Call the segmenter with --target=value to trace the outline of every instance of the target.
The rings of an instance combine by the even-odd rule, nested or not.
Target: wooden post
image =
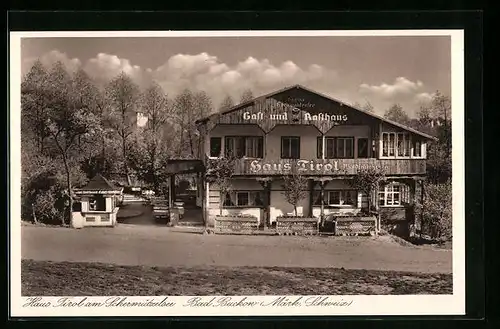
[[[320,218],[322,224],[324,220],[324,195],[325,181],[321,181],[320,184],[320,193],[321,203]]]
[[[308,213],[308,217],[312,218],[313,214],[313,203],[314,189],[313,191],[314,185],[314,181],[311,179],[308,180],[309,184],[309,198]]]
[[[264,211],[264,215],[259,226],[264,227],[262,228],[267,229],[269,227],[270,213],[270,205],[271,189],[272,179],[270,178],[256,178],[264,189],[264,196],[263,201]]]

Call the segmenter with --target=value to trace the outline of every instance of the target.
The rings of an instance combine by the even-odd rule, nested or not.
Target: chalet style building
[[[218,216],[222,206],[222,213],[228,215],[249,215],[257,217],[260,226],[273,226],[277,218],[293,214],[295,208],[286,201],[283,191],[283,178],[294,166],[307,178],[306,197],[301,200],[295,215],[319,219],[331,213],[355,215],[367,209],[370,196],[372,205],[377,205],[384,224],[411,219],[414,202],[420,197],[426,174],[426,154],[427,144],[433,137],[382,117],[347,104],[299,85],[295,85],[254,99],[197,121],[198,129],[204,140],[202,153],[200,157],[206,166],[213,159],[232,155],[237,157],[229,192],[222,196],[217,185],[207,180],[200,185],[199,202],[203,207],[207,218]],[[351,187],[349,181],[361,168],[382,167],[386,178],[379,191],[369,196]]]

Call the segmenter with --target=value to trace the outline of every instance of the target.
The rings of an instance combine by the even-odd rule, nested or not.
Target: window
[[[393,183],[383,186],[379,192],[379,206],[400,206],[405,203],[409,203],[410,199],[410,195],[409,186],[404,184],[396,183]]]
[[[106,211],[106,203],[105,198],[101,195],[93,195],[95,196],[89,198],[89,211]]]
[[[394,156],[395,154],[395,135],[396,134],[392,133],[390,134],[389,135],[389,146],[388,148],[389,156]]]
[[[335,142],[336,146],[336,155],[335,153],[336,158],[353,158],[353,154],[354,154],[353,150],[354,142],[353,143],[354,138],[352,137],[338,137],[340,138],[336,138]]]
[[[325,137],[325,159],[342,158],[353,158],[354,150],[354,137]],[[322,145],[323,141],[322,137],[318,137],[317,141],[317,152],[318,158],[322,158]]]
[[[397,155],[400,156],[408,157],[409,155],[409,134],[405,133],[398,133],[397,136],[397,143],[398,147],[397,151]]]
[[[210,157],[219,157],[221,154],[222,145],[222,141],[221,137],[211,137],[210,140]]]
[[[226,156],[232,155],[238,157],[261,158],[263,157],[263,136],[229,136],[225,138],[225,152]]]
[[[341,206],[339,205],[348,206],[357,206],[357,192],[354,190],[325,190],[324,195],[323,204],[328,206]],[[313,205],[317,206],[321,205],[321,191],[315,191],[313,198]]]
[[[226,193],[223,203],[223,207],[259,207],[263,206],[263,203],[260,191],[233,191]]]
[[[417,140],[414,140],[412,144],[413,149],[413,153],[412,156],[415,157],[421,157],[421,142]]]
[[[366,138],[358,138],[357,141],[357,157],[360,158],[368,158],[368,139]]]
[[[294,136],[289,136],[285,137],[281,137],[281,158],[286,159],[299,159],[300,157],[300,137]]]
[[[402,157],[409,157],[410,153],[410,137],[408,133],[382,133],[382,157],[391,157],[395,156]]]
[[[388,157],[388,147],[389,143],[388,138],[389,138],[387,133],[383,133],[382,135],[383,145],[383,151],[382,156],[386,157],[387,155]]]

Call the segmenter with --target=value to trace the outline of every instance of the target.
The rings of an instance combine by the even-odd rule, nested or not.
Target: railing
[[[401,175],[426,174],[426,160],[420,159],[395,159],[391,160],[367,159],[319,159],[309,160],[303,159],[299,160],[281,159],[272,160],[262,159],[244,159],[236,160],[235,169],[235,175],[282,175],[290,172],[295,165],[302,174],[309,175],[352,175],[357,173],[359,169],[378,168],[383,169],[386,175]]]

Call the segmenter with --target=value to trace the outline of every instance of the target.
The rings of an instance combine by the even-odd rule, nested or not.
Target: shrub
[[[451,183],[448,182],[444,184],[430,184],[425,186],[424,192],[423,203],[418,202],[416,206],[419,211],[421,211],[421,233],[429,236],[432,240],[445,241],[452,239],[452,194]]]

